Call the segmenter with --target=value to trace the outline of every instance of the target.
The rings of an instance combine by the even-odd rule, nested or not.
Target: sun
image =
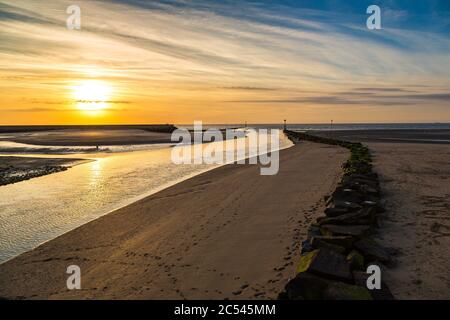
[[[103,81],[97,80],[84,80],[75,85],[72,89],[72,93],[77,105],[78,109],[86,111],[100,111],[106,109],[108,106],[108,101],[110,100],[111,92],[111,88],[109,84]]]

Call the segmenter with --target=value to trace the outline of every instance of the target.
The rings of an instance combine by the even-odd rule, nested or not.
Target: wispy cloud
[[[279,99],[252,99],[230,100],[224,102],[231,103],[271,104],[306,104],[329,105],[356,105],[377,106],[416,105],[425,102],[429,104],[443,102],[450,102],[450,93],[430,93],[426,94],[414,93],[416,91],[410,91],[399,88],[380,88],[357,88],[352,91],[340,92],[332,94],[326,94],[311,96],[281,98]]]
[[[231,90],[246,91],[275,91],[279,89],[275,88],[259,87],[257,87],[239,86],[234,86],[230,87],[221,87],[221,89]]]
[[[377,92],[392,92],[396,93],[399,92],[416,92],[414,91],[402,88],[396,88],[378,87],[366,87],[364,88],[356,88],[355,90],[358,92],[362,91]]]

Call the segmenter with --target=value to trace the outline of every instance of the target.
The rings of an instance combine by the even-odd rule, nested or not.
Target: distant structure
[[[288,130],[287,129],[286,118],[284,121],[284,131]]]

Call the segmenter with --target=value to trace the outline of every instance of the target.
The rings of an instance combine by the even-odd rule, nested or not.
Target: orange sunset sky
[[[426,12],[390,5],[382,6],[383,30],[367,30],[365,3],[351,7],[303,6],[288,1],[274,2],[244,2],[200,1],[189,4],[180,1],[146,2],[129,0],[119,1],[76,1],[81,9],[81,30],[69,30],[66,26],[67,8],[73,1],[2,1],[0,7],[0,125],[33,124],[117,124],[148,123],[191,123],[195,120],[211,123],[280,123],[285,118],[291,123],[327,123],[332,119],[336,122],[450,122],[450,37],[447,31],[449,20]],[[420,16],[424,20],[421,26],[413,24]]]

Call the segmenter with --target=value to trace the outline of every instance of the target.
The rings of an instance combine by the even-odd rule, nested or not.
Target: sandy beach
[[[228,165],[197,176],[80,227],[5,263],[0,266],[0,296],[9,298],[48,299],[98,298],[149,299],[222,299],[275,298],[294,271],[299,254],[299,239],[304,238],[308,226],[323,209],[325,195],[331,192],[341,176],[341,166],[348,156],[348,152],[341,148],[306,142],[280,152],[280,173],[274,176],[260,176],[258,165]],[[79,265],[82,273],[82,290],[69,291],[66,287],[66,267],[74,264]]]
[[[397,261],[397,267],[390,269],[386,269],[385,279],[397,299],[450,299],[450,145],[407,143],[368,143],[374,155],[374,162],[375,170],[380,174],[380,180],[384,195],[386,211],[380,231],[380,242],[387,247],[392,247],[398,250]]]

